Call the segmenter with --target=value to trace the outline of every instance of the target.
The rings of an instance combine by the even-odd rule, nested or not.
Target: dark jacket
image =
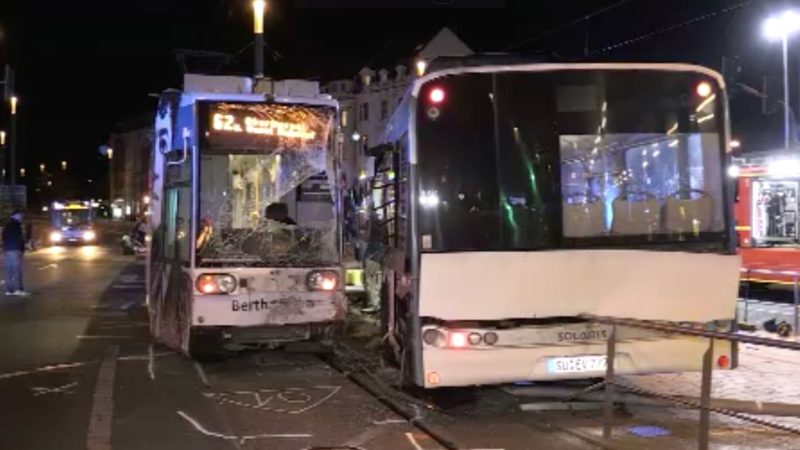
[[[6,224],[3,229],[2,233],[3,249],[6,251],[24,251],[25,247],[25,241],[22,226],[20,222],[12,218]]]

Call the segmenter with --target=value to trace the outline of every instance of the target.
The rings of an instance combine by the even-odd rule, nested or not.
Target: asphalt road
[[[436,448],[412,427],[314,355],[277,352],[250,354],[213,364],[200,364],[150,343],[143,306],[144,265],[128,256],[122,256],[116,247],[45,248],[26,256],[25,284],[32,296],[25,298],[0,296],[0,449],[181,449],[258,448],[281,449],[334,448],[347,444],[355,447],[415,449],[412,439],[422,448]]]
[[[109,238],[104,246],[42,249],[26,256],[26,288],[34,294],[28,298],[0,297],[0,450],[52,450],[237,449],[304,450],[308,449],[429,450],[445,448],[315,355],[280,351],[249,352],[217,362],[200,364],[150,342],[144,305],[144,264],[122,254]],[[418,417],[460,449],[546,449],[581,450],[602,448],[584,437],[598,435],[599,412],[520,413],[519,400],[499,389],[454,391],[424,399],[436,405],[437,411],[418,410]],[[620,412],[620,424],[645,424],[643,417]],[[687,436],[692,436],[695,420],[680,420]],[[660,448],[691,448],[662,441]]]

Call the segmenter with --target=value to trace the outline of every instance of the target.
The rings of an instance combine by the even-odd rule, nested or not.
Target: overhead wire
[[[604,53],[649,39],[659,35],[668,33],[687,26],[721,15],[744,8],[758,1],[759,0],[745,0],[745,1],[711,12],[695,17],[679,23],[634,37],[623,40],[594,51],[589,52],[587,56],[592,56]]]
[[[588,14],[584,14],[579,17],[550,29],[541,32],[535,36],[528,38],[522,40],[504,47],[503,51],[511,50],[531,43],[548,36],[554,34],[603,14],[635,0],[618,0],[617,2],[605,6]]]

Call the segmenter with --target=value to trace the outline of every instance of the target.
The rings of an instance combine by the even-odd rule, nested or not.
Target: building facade
[[[382,55],[381,61],[365,66],[351,79],[332,80],[323,86],[322,92],[330,95],[340,102],[340,126],[344,137],[343,148],[343,165],[348,184],[352,185],[361,174],[372,169],[367,163],[366,148],[379,144],[385,126],[413,80],[423,73],[427,62],[441,56],[467,56],[474,52],[448,28],[442,28],[429,42],[410,48],[401,54],[391,55]]]
[[[142,214],[146,211],[149,200],[149,178],[153,135],[152,118],[148,115],[118,124],[110,139],[110,146],[112,150],[109,178],[111,207],[114,218],[130,218]]]

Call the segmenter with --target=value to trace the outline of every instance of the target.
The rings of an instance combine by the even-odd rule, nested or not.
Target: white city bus
[[[606,366],[606,342],[611,328],[582,319],[582,315],[608,316],[726,328],[734,317],[739,271],[725,175],[728,124],[724,83],[719,74],[705,68],[681,64],[600,64],[496,63],[476,57],[433,61],[427,74],[415,81],[388,124],[382,145],[372,150],[376,165],[370,200],[371,229],[367,257],[381,263],[382,322],[394,357],[404,370],[406,381],[427,388],[603,376]],[[619,329],[615,367],[622,374],[699,370],[708,341],[633,329]],[[729,369],[737,364],[734,344],[719,341],[714,349],[715,367]]]
[[[334,179],[339,168],[334,145],[336,102],[324,97],[283,98],[260,94],[234,94],[165,92],[161,97],[155,127],[148,274],[148,299],[152,334],[157,340],[191,355],[204,355],[224,349],[237,349],[324,337],[345,316],[346,306],[342,282],[340,217]]]

